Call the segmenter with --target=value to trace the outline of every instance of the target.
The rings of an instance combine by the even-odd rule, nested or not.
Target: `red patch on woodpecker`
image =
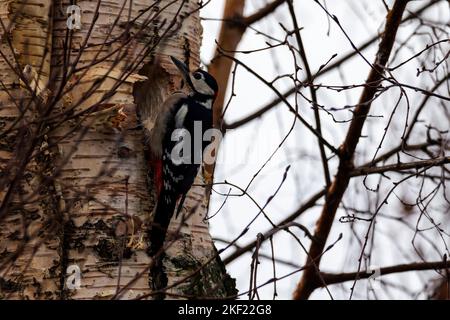
[[[154,182],[158,198],[160,194],[163,187],[163,163],[161,159],[154,159],[151,164],[153,168]]]

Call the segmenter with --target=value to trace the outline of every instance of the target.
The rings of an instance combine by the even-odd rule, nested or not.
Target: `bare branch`
[[[352,161],[355,150],[361,135],[362,129],[371,106],[371,102],[377,91],[377,88],[383,79],[384,68],[387,63],[394,44],[395,39],[398,28],[402,20],[402,16],[408,2],[408,0],[397,0],[391,10],[388,14],[385,27],[373,67],[370,72],[366,82],[368,84],[363,91],[360,98],[358,107],[356,107],[353,114],[353,118],[344,141],[340,148],[340,161],[338,171],[332,185],[327,189],[326,201],[316,227],[314,235],[319,241],[311,243],[307,263],[308,265],[310,260],[320,256],[325,246],[338,207],[347,188],[350,179],[350,175],[353,165]],[[315,288],[314,285],[318,276],[314,268],[308,268],[304,272],[300,281],[294,293],[294,299],[307,299]],[[320,258],[316,263],[320,265]]]

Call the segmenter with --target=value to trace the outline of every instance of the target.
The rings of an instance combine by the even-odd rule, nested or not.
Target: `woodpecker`
[[[151,231],[149,236],[150,240],[149,254],[154,257],[163,247],[169,223],[173,215],[178,201],[177,216],[181,209],[186,195],[192,185],[202,162],[197,159],[202,156],[205,149],[210,142],[206,141],[202,138],[205,132],[212,127],[212,107],[218,92],[218,85],[213,76],[203,70],[198,69],[191,73],[186,65],[178,59],[171,57],[174,64],[180,71],[189,90],[189,94],[176,93],[167,98],[162,107],[162,112],[158,116],[154,127],[150,133],[148,141],[150,147],[154,177],[158,198]],[[185,144],[181,152],[177,152],[180,146],[180,141]],[[201,127],[201,137],[197,134]],[[194,138],[202,140],[195,143]]]

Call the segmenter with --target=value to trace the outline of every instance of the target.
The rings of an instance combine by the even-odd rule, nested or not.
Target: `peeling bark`
[[[0,66],[2,86],[0,90],[0,116],[3,136],[0,145],[2,180],[0,196],[2,200],[2,207],[8,204],[9,208],[6,213],[2,210],[0,229],[0,297],[18,299],[58,299],[60,257],[58,255],[59,239],[48,234],[59,234],[59,222],[54,205],[56,196],[50,186],[42,187],[41,182],[52,170],[46,163],[53,157],[52,152],[45,152],[31,161],[23,172],[20,168],[23,163],[18,162],[18,154],[30,148],[26,141],[38,128],[30,123],[35,117],[33,113],[37,111],[37,104],[30,103],[30,94],[26,93],[21,87],[25,78],[19,75],[26,65],[29,71],[40,70],[39,77],[29,82],[36,95],[43,93],[37,87],[45,87],[49,78],[50,68],[51,34],[52,22],[49,16],[52,1],[3,1],[0,7],[0,17],[2,21],[2,36]],[[20,130],[8,131],[17,120],[24,127]],[[46,141],[40,141],[39,147],[45,146]],[[14,183],[13,177],[19,178]],[[21,139],[22,143],[17,144]]]
[[[168,58],[169,54],[182,59],[195,69],[199,64],[201,29],[197,1],[138,1],[131,2],[81,1],[76,3],[81,9],[81,28],[68,31],[66,9],[70,1],[49,2],[41,5],[3,2],[0,11],[3,22],[5,16],[13,20],[11,31],[12,46],[20,53],[17,66],[25,74],[16,76],[4,58],[0,62],[4,82],[9,88],[0,92],[2,132],[20,116],[17,101],[31,90],[30,97],[33,103],[21,121],[30,126],[25,134],[31,135],[30,156],[26,158],[27,173],[19,176],[21,192],[13,188],[14,198],[0,223],[0,298],[28,299],[121,299],[152,298],[151,280],[148,270],[151,260],[146,251],[148,245],[146,231],[151,223],[155,199],[151,175],[146,158],[140,121],[154,122],[163,100],[180,86],[180,77]],[[234,293],[234,286],[218,258],[204,218],[207,206],[204,188],[199,186],[191,189],[185,203],[185,213],[193,213],[182,227],[176,241],[169,248],[164,262],[170,285],[197,272],[187,280],[169,290],[175,297],[226,296]],[[12,161],[17,153],[27,149],[13,146],[22,130],[11,130],[11,134],[1,138],[0,148],[2,172],[17,165]],[[71,288],[66,269],[75,265],[81,270],[81,287]],[[180,230],[181,214],[178,221],[172,221],[168,231]],[[10,181],[1,186],[2,199],[8,196]],[[7,52],[9,45],[2,43],[1,52]],[[200,173],[196,182],[201,184],[203,180]],[[13,99],[8,96],[9,91],[16,94]],[[32,200],[25,204],[28,195]],[[34,149],[32,142],[38,142]]]

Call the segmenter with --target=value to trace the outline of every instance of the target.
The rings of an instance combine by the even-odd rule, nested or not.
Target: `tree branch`
[[[375,167],[369,167],[363,166],[355,169],[350,172],[350,177],[365,175],[373,174],[382,173],[390,171],[399,171],[411,169],[418,169],[426,167],[431,167],[438,166],[450,163],[450,157],[441,157],[433,159],[412,162],[406,163],[400,163],[383,166]]]
[[[287,0],[275,0],[251,15],[242,19],[242,22],[247,26],[252,24],[260,20],[273,12],[282,4]]]
[[[297,218],[303,213],[315,205],[317,201],[325,195],[325,187],[323,190],[315,194],[308,199],[303,205],[290,215],[279,223],[277,225],[277,229],[281,226],[285,225],[293,221]],[[255,247],[257,243],[257,240],[254,240],[246,245],[241,247],[223,260],[224,264],[230,263],[238,258]],[[272,228],[264,233],[264,239],[268,239],[270,235],[273,235],[276,228]]]
[[[216,52],[220,47],[234,56],[234,54],[240,41],[248,26],[258,21],[274,11],[287,0],[276,0],[270,3],[255,13],[247,17],[243,17],[243,13],[245,0],[228,0],[225,4],[222,23],[216,48]],[[213,59],[208,67],[208,72],[215,77],[218,83],[220,90],[216,99],[213,111],[213,120],[216,127],[221,127],[223,106],[231,69],[233,61],[222,56],[218,55]]]
[[[313,84],[314,79],[312,75],[308,60],[303,42],[300,33],[300,29],[297,20],[293,4],[293,0],[288,0],[287,2],[289,10],[293,23],[294,29],[294,33],[298,44],[300,56],[304,65],[312,101],[316,126],[317,134],[323,137],[322,133],[320,115],[318,107],[318,103],[316,89]],[[325,152],[325,148],[323,143],[321,139],[318,139],[320,155],[321,157],[325,181],[325,185],[328,187],[330,185],[331,181],[327,157]]]
[[[385,29],[382,35],[381,40],[375,61],[366,81],[366,85],[361,95],[358,106],[354,110],[353,117],[345,139],[340,148],[340,160],[337,174],[332,184],[328,189],[325,203],[315,231],[315,237],[317,241],[312,242],[308,254],[306,265],[310,265],[311,261],[316,261],[316,265],[320,265],[320,257],[322,253],[332,226],[337,209],[347,188],[350,178],[350,174],[353,168],[353,156],[360,138],[365,121],[374,97],[383,79],[384,69],[387,63],[393,47],[398,28],[401,23],[403,13],[409,0],[396,0],[391,11],[387,14]],[[294,299],[307,299],[314,290],[319,275],[313,267],[306,268],[298,285],[293,295]]]
[[[406,264],[402,264],[398,265],[381,268],[379,271],[381,276],[389,274],[413,271],[431,270],[440,269],[445,269],[450,267],[449,262],[447,261],[437,261],[433,262],[422,262]],[[365,279],[369,278],[374,275],[373,271],[362,271],[358,272],[354,272],[336,274],[321,272],[322,278],[325,282],[328,285],[340,283],[348,281],[353,281],[356,279]],[[322,281],[317,283],[319,287],[323,285]]]
[[[349,60],[355,56],[360,52],[366,49],[376,42],[379,38],[381,36],[377,34],[363,43],[362,45],[357,48],[357,50],[353,50],[340,58],[333,63],[324,68],[319,70],[314,74],[313,79],[328,73],[342,66],[345,62]],[[226,124],[223,126],[227,129],[234,129],[247,123],[255,119],[260,117],[282,102],[282,99],[279,97],[275,97],[272,101],[262,108],[254,113],[241,119],[229,124]],[[441,1],[439,0],[433,0],[420,8],[416,11],[409,14],[402,22],[405,22],[411,20],[419,15],[435,4]],[[295,93],[296,89],[297,88],[293,87],[282,94],[283,98],[286,98]],[[303,80],[304,83],[307,80]]]

